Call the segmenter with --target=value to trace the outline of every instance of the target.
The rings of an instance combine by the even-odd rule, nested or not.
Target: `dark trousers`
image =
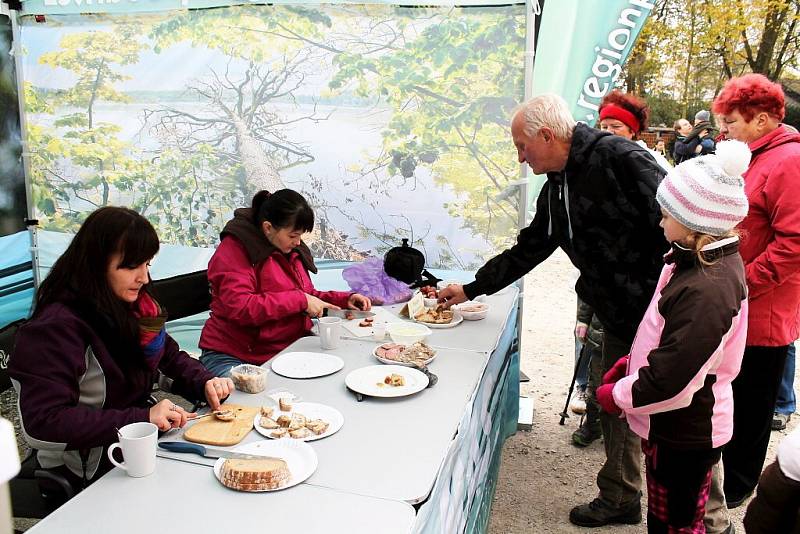
[[[772,420],[778,391],[789,346],[772,347],[748,346],[745,350],[740,373],[732,383],[734,406],[734,417],[733,436],[730,442],[726,445],[722,455],[724,470],[724,492],[727,502],[739,501],[753,491],[757,484],[765,459],[770,437]]]
[[[626,420],[614,415],[600,412],[600,420],[606,456],[605,462],[597,476],[597,483],[600,493],[600,498],[610,507],[615,509],[624,507],[635,500],[639,500],[641,496],[641,438],[631,431]],[[631,343],[618,338],[606,330],[603,335],[602,362],[600,376],[609,370],[620,357],[630,354]]]
[[[676,449],[663,444],[642,441],[642,449],[645,454],[648,495],[648,533],[655,534],[705,532],[703,520],[711,482],[711,472],[713,465],[719,461],[721,448],[701,450],[686,450]]]

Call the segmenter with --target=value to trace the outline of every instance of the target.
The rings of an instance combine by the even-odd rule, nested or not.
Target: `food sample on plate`
[[[294,413],[290,415],[280,415],[276,421],[262,415],[259,422],[259,426],[263,428],[276,431],[270,434],[271,437],[278,438],[291,437],[296,439],[300,439],[323,434],[329,427],[329,423],[321,419],[309,420],[305,415],[298,413]]]
[[[274,420],[266,416],[262,415],[259,420],[259,424],[262,428],[269,429],[275,429],[280,428],[280,425]]]
[[[270,406],[261,406],[260,408],[260,412],[261,416],[268,418],[271,418],[273,414],[274,410],[274,408]]]
[[[286,485],[291,480],[291,474],[285,461],[279,458],[260,458],[258,459],[226,459],[222,465],[220,472],[220,480],[224,486],[241,491],[260,491],[277,489]]]
[[[395,343],[386,343],[376,348],[375,353],[381,358],[402,363],[412,363],[416,362],[422,364],[432,358],[437,353],[433,349],[423,342],[417,342],[411,345],[406,345]]]
[[[358,326],[363,327],[371,327],[373,323],[373,319],[371,318],[365,318],[360,322],[359,322]]]
[[[484,303],[472,303],[470,304],[463,304],[458,307],[459,311],[468,312],[480,312],[485,310],[489,307]]]
[[[282,411],[287,411],[285,412],[291,411],[292,407],[291,400],[286,398],[280,398],[279,401],[279,409]]]
[[[405,385],[405,378],[401,375],[393,373],[384,378],[383,382],[379,382],[376,384],[380,387],[400,387]]]
[[[422,313],[415,316],[415,318],[418,322],[437,324],[448,324],[452,322],[454,315],[452,310],[445,310],[439,307],[432,309],[427,309]]]

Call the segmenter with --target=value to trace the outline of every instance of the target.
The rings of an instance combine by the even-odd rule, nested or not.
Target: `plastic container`
[[[454,280],[450,279],[452,280],[447,280],[439,281],[437,284],[437,290],[441,290],[444,289],[450,285],[462,285],[465,283],[463,282],[458,280]]]
[[[242,364],[231,368],[231,377],[237,390],[248,393],[260,393],[266,388],[267,376],[267,370],[257,366],[249,364]]]
[[[375,321],[372,326],[372,336],[375,341],[380,341],[380,342],[384,341],[387,329],[387,323],[382,321]]]
[[[405,323],[391,323],[387,325],[387,331],[393,342],[406,345],[409,345],[427,338],[433,332],[426,326],[421,324]]]
[[[488,315],[489,305],[485,303],[473,301],[468,301],[454,306],[454,307],[462,316],[466,320],[472,321],[484,319]]]
[[[424,301],[424,306],[428,308],[434,308],[436,307],[438,303],[438,299],[436,298],[427,298],[427,297],[423,299]]]

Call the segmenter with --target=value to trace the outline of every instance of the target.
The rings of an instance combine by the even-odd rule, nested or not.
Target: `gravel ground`
[[[577,272],[563,253],[559,251],[526,277],[521,368],[532,380],[521,385],[521,394],[534,399],[535,412],[533,430],[525,432],[521,431],[507,440],[503,453],[500,476],[493,505],[489,530],[490,534],[575,533],[589,531],[572,525],[568,519],[570,508],[596,498],[595,477],[604,460],[603,443],[599,440],[583,450],[573,446],[569,437],[579,424],[579,417],[574,415],[562,426],[558,425],[574,367],[574,343],[572,335],[575,318],[576,299],[573,287]],[[632,526],[615,525],[592,530],[596,532],[632,533],[647,532],[643,524]],[[780,439],[798,424],[795,416],[785,432],[773,432],[766,464],[774,460],[775,448]],[[744,532],[741,522],[746,506],[730,511],[738,532]],[[800,385],[796,376],[795,392]]]
[[[576,533],[587,531],[569,524],[568,511],[575,505],[587,502],[596,496],[595,477],[604,460],[603,445],[599,440],[583,450],[571,445],[570,437],[580,421],[576,415],[569,418],[563,427],[558,424],[573,370],[574,348],[572,334],[574,325],[576,301],[573,288],[577,273],[564,254],[559,251],[526,277],[526,293],[523,316],[522,370],[532,379],[521,386],[521,394],[534,399],[535,413],[533,430],[518,433],[506,441],[503,453],[500,476],[493,505],[489,528],[490,534],[515,534]],[[0,396],[0,415],[10,420],[19,428],[14,391],[7,391]],[[596,532],[634,533],[647,531],[644,523],[636,526],[612,526],[596,529]],[[785,432],[773,432],[767,462],[773,462],[777,442],[798,424],[795,417]],[[745,532],[740,522],[745,510],[743,506],[731,512],[738,532]],[[30,527],[35,521],[15,520],[15,528],[22,530]],[[20,455],[27,455],[27,447],[20,441]]]

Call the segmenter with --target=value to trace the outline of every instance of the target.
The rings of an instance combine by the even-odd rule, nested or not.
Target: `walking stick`
[[[568,411],[569,402],[573,392],[578,372],[583,363],[587,353],[587,348],[588,342],[584,343],[575,366],[564,408],[560,415],[561,417],[559,424],[563,426],[565,423],[565,419],[569,417]]]

